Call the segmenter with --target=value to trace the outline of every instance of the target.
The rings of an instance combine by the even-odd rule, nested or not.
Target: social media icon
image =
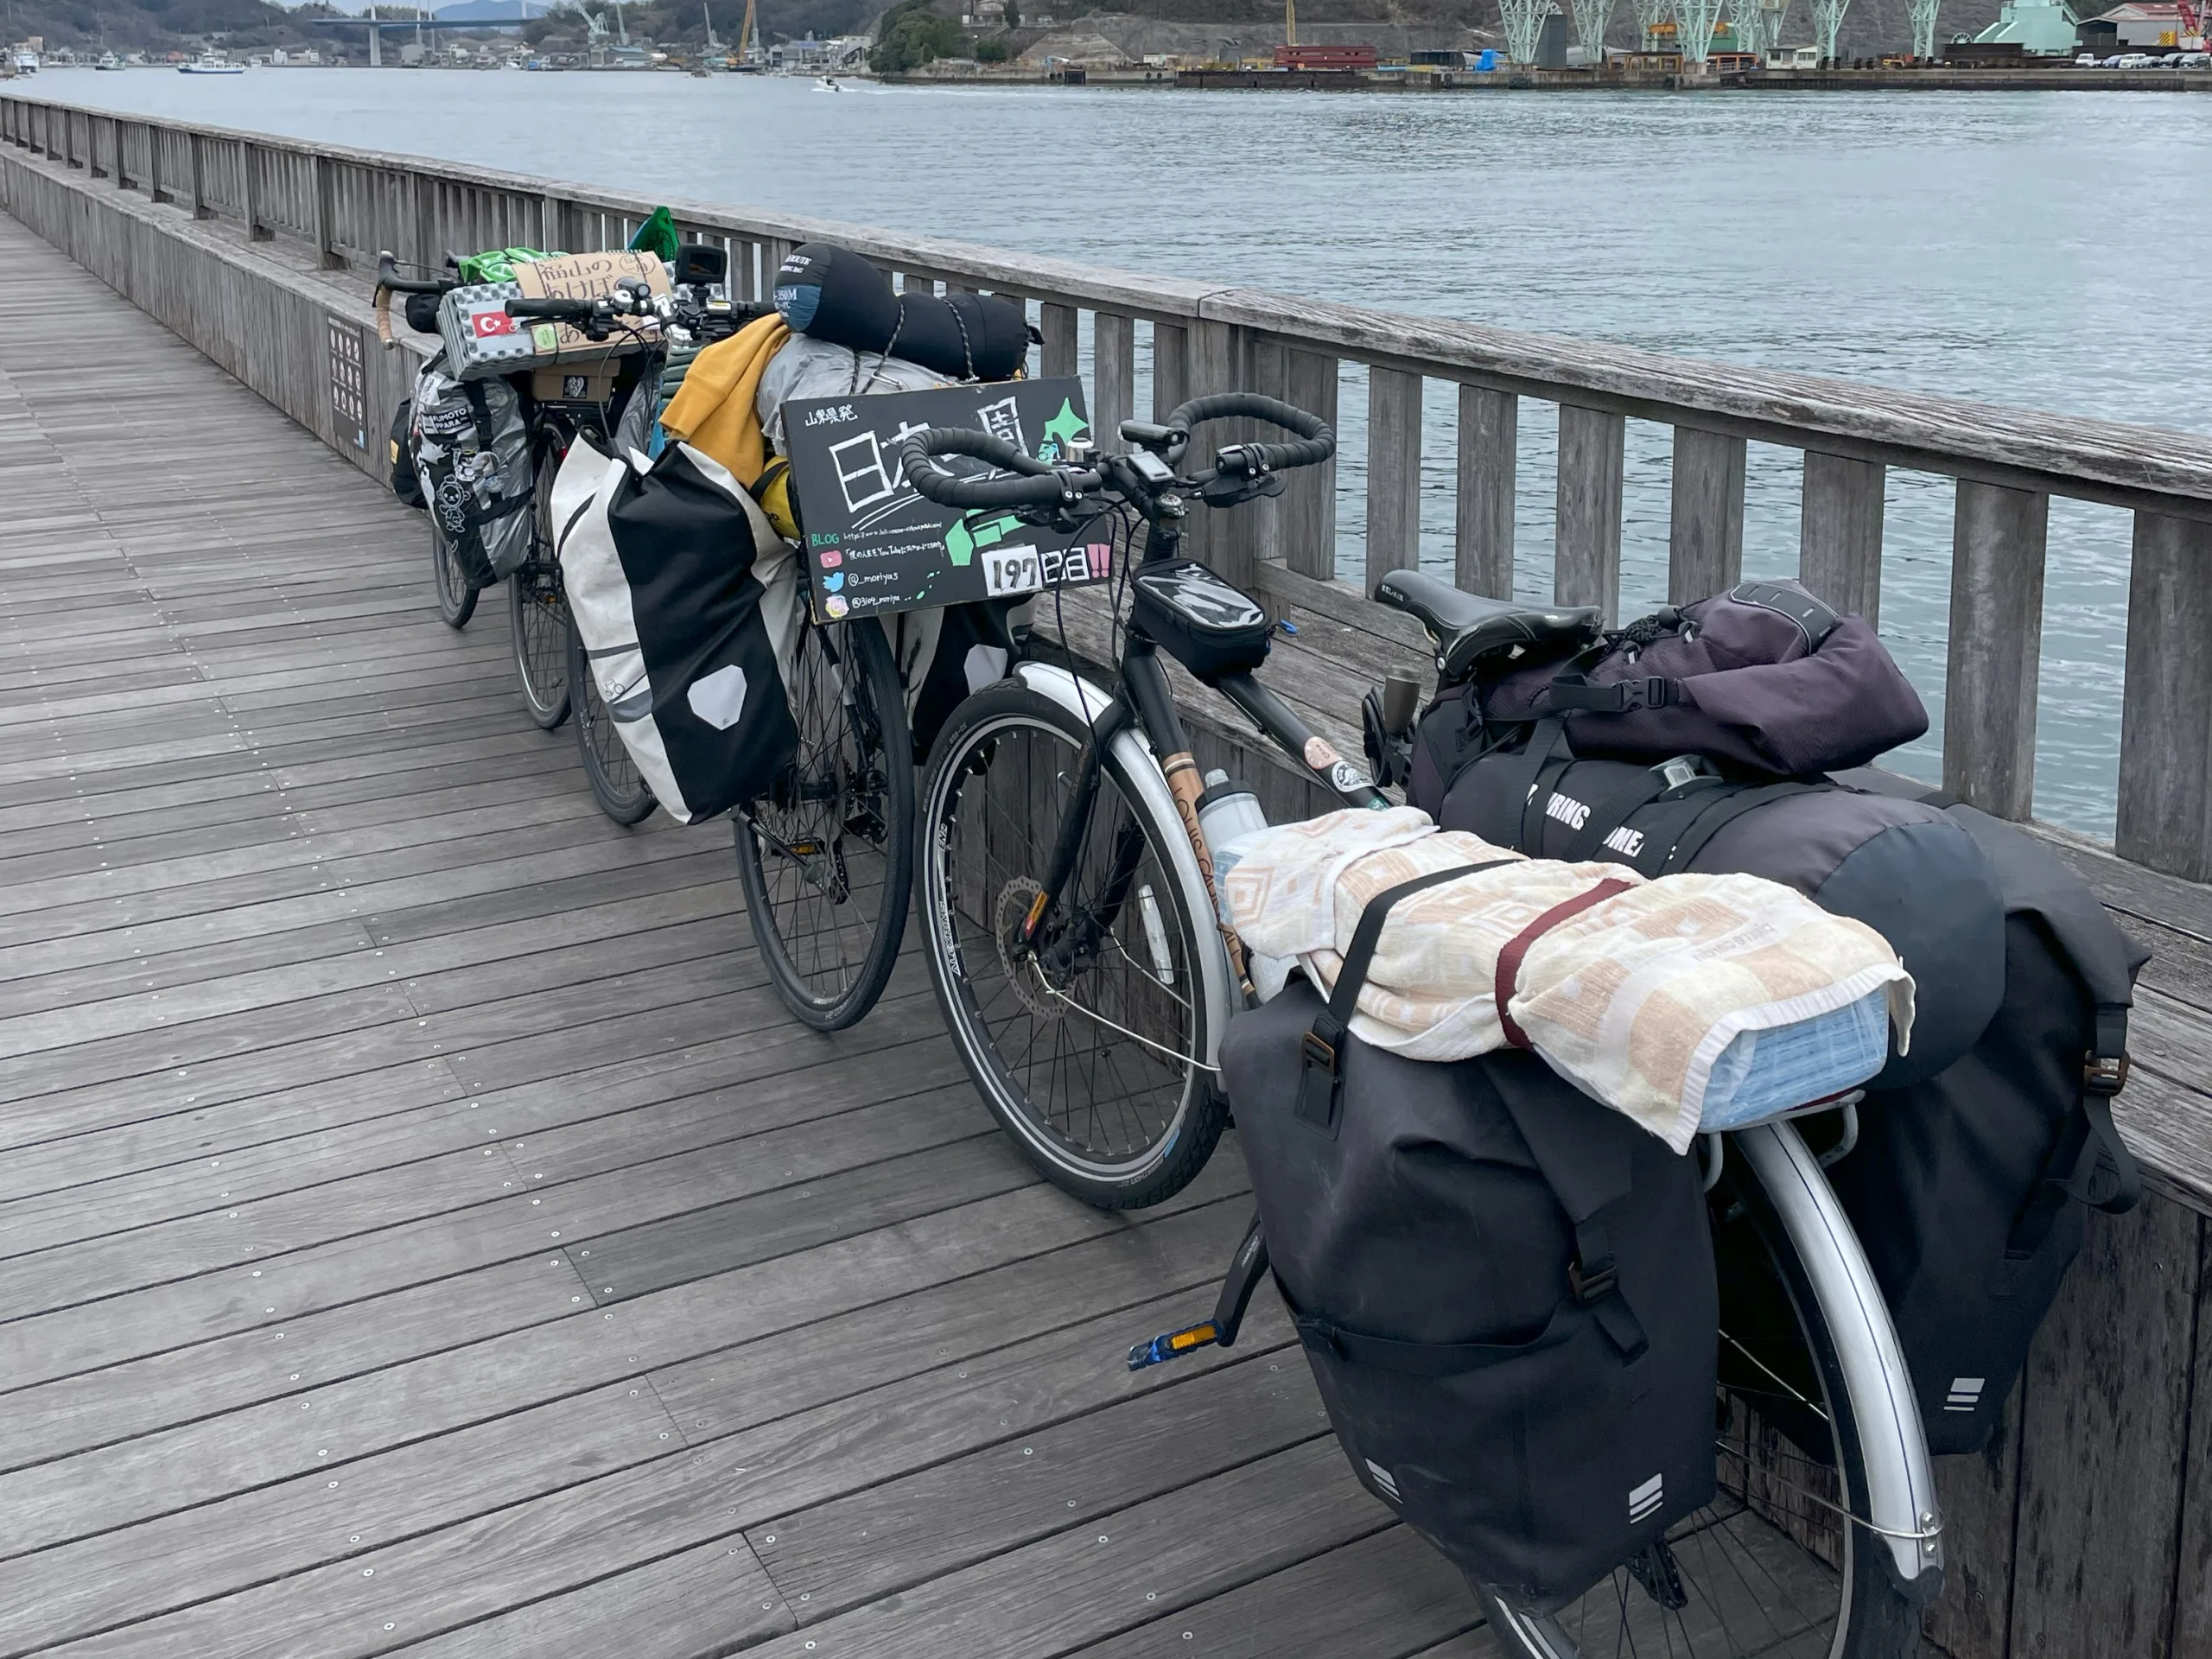
[[[823,576],[823,582],[825,592],[833,594],[840,591],[845,584],[845,575],[842,572]]]
[[[824,569],[835,569],[842,564],[842,553],[836,549],[824,549],[817,551],[817,557],[819,567]]]
[[[842,597],[833,595],[825,601],[824,609],[829,617],[834,620],[844,617],[849,608],[848,601]]]

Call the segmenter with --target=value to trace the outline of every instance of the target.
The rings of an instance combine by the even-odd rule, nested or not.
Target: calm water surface
[[[807,82],[664,75],[264,71],[226,78],[45,72],[35,90],[87,103],[624,187],[866,222],[1198,279],[1210,279],[2153,425],[2212,433],[2212,381],[2199,338],[2212,235],[2192,158],[2212,153],[2212,99],[2118,93],[1591,95],[1446,98],[1036,88],[817,91]],[[2127,517],[2106,508],[2052,504],[2036,805],[2045,817],[2110,834],[2127,573]],[[1891,475],[1882,631],[1927,698],[1936,730],[1901,762],[1937,775],[1952,488],[1946,479]],[[1668,489],[1666,430],[1630,422],[1624,611],[1663,600]],[[1746,516],[1746,574],[1795,574],[1796,456],[1753,446]],[[1533,403],[1522,410],[1522,591],[1548,593],[1554,414]],[[1454,402],[1441,386],[1431,395],[1424,556],[1449,569]],[[1346,486],[1358,483],[1364,391],[1348,376],[1343,407]],[[1347,576],[1362,568],[1361,524],[1347,510],[1338,557]]]

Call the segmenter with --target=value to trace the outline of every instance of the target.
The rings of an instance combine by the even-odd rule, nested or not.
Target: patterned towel
[[[1745,1083],[1743,1059],[1759,1047],[1738,1038],[1847,1014],[1869,995],[1882,995],[1903,1052],[1913,1018],[1913,983],[1885,940],[1865,924],[1830,915],[1796,892],[1756,876],[1684,874],[1648,880],[1619,864],[1530,860],[1466,834],[1440,831],[1417,810],[1345,810],[1240,837],[1223,889],[1248,947],[1262,958],[1295,959],[1326,994],[1368,900],[1416,876],[1466,865],[1511,861],[1416,893],[1396,905],[1385,924],[1351,1026],[1363,1041],[1416,1059],[1452,1061],[1507,1046],[1494,994],[1498,956],[1545,912],[1609,880],[1627,887],[1540,933],[1526,949],[1505,1013],[1554,1070],[1682,1151],[1698,1132],[1718,1062],[1729,1093]],[[1864,1044],[1822,1044],[1853,1077],[1806,1075],[1804,1101],[1850,1087],[1880,1068],[1886,1046],[1866,1063]]]

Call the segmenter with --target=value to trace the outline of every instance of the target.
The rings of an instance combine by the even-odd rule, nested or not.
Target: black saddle
[[[1414,569],[1387,573],[1376,584],[1372,596],[1377,603],[1408,613],[1421,623],[1434,643],[1440,686],[1449,686],[1465,677],[1478,659],[1497,652],[1543,645],[1563,651],[1595,642],[1602,629],[1602,613],[1595,607],[1542,608],[1469,594]]]

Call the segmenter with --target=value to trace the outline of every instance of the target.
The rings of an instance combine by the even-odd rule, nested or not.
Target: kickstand
[[[1255,1214],[1233,1259],[1211,1321],[1163,1334],[1131,1348],[1127,1361],[1132,1372],[1207,1345],[1232,1346],[1253,1294],[1268,1269],[1268,1259],[1259,1217]]]

